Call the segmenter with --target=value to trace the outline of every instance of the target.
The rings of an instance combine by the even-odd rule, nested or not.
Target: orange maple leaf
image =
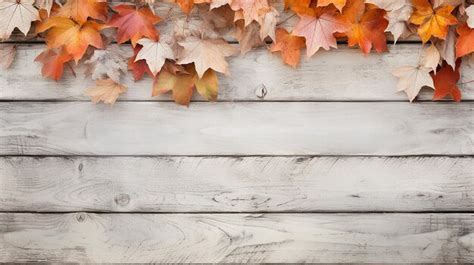
[[[58,54],[53,50],[49,49],[44,51],[35,58],[35,61],[43,63],[42,71],[42,75],[57,81],[61,78],[63,74],[64,64],[68,62],[74,58],[65,51],[64,47]]]
[[[423,43],[425,43],[433,36],[444,40],[448,32],[448,26],[453,25],[457,23],[457,19],[451,13],[455,7],[448,5],[443,5],[434,9],[428,0],[412,0],[412,3],[415,8],[415,10],[410,18],[410,22],[416,25],[419,25],[418,34],[421,38]]]
[[[285,0],[284,3],[284,8],[287,9],[292,9],[294,12],[293,8],[306,8],[310,6],[311,0]]]
[[[318,0],[317,2],[317,6],[327,6],[331,4],[332,4],[340,11],[342,11],[343,8],[346,4],[346,0]]]
[[[100,31],[107,26],[93,21],[88,21],[81,25],[71,19],[62,17],[51,17],[37,27],[37,32],[41,32],[48,31],[45,39],[49,48],[58,48],[64,45],[67,52],[72,55],[76,63],[83,57],[89,45],[99,49],[104,47]]]
[[[276,42],[272,44],[271,48],[271,52],[275,52],[280,51],[282,55],[283,62],[291,66],[296,67],[300,61],[301,53],[301,49],[305,47],[305,43],[304,38],[297,36],[292,35],[288,33],[286,29],[282,28],[277,28],[276,33]]]
[[[112,8],[118,13],[113,15],[109,23],[110,26],[118,28],[117,35],[117,42],[120,44],[125,42],[131,40],[133,48],[140,38],[145,37],[158,41],[160,35],[154,25],[158,23],[161,19],[152,12],[147,5],[137,9],[134,6],[123,4]]]
[[[373,47],[378,52],[382,52],[387,50],[385,31],[388,25],[388,21],[385,19],[386,11],[371,4],[364,4],[364,0],[348,0],[343,12],[342,16],[350,25],[348,30],[344,32],[348,39],[348,45],[351,47],[358,44],[364,53],[368,54]]]
[[[456,66],[454,71],[451,66],[445,63],[442,67],[436,74],[432,73],[432,76],[435,89],[434,93],[433,100],[441,100],[450,95],[456,102],[461,102],[461,92],[456,83],[460,80],[460,75],[459,70],[461,61],[460,59],[456,61]]]
[[[474,29],[468,27],[467,24],[463,24],[457,28],[457,32],[459,36],[456,43],[456,57],[458,58],[474,52]]]
[[[82,24],[86,22],[88,17],[103,21],[107,20],[108,9],[107,8],[107,2],[104,0],[69,0],[58,10],[57,16],[70,18],[74,19],[78,23]]]
[[[176,0],[176,2],[181,9],[184,13],[189,14],[192,9],[194,6],[194,0]]]

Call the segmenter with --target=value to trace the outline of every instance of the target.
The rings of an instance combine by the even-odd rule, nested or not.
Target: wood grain
[[[397,100],[408,102],[406,95],[402,92],[396,92],[397,79],[391,74],[392,70],[403,65],[416,65],[421,45],[415,44],[400,44],[391,48],[391,53],[373,54],[365,57],[359,50],[347,48],[342,44],[339,50],[323,51],[319,52],[312,58],[304,61],[299,68],[294,69],[282,64],[279,55],[270,53],[265,49],[258,49],[244,56],[238,56],[230,59],[230,68],[233,76],[228,77],[220,75],[219,101],[376,101],[380,100],[389,101]],[[7,71],[0,71],[0,100],[89,100],[84,94],[85,89],[93,85],[93,81],[84,76],[84,68],[79,67],[76,71],[76,78],[68,68],[62,81],[56,82],[41,77],[41,65],[34,62],[34,58],[46,47],[42,44],[34,45],[19,45],[17,57],[11,69]],[[120,100],[131,100],[136,101],[149,100],[170,101],[170,94],[152,98],[151,93],[152,79],[147,78],[138,82],[132,80],[131,74],[127,73],[122,82],[129,88],[126,94],[121,95]],[[474,64],[465,63],[462,68],[462,82],[474,81]],[[474,82],[460,85],[464,100],[474,100]],[[420,95],[420,100],[431,100],[433,93],[433,89],[427,88]],[[128,46],[124,46],[124,55],[132,52]],[[203,101],[202,97],[195,95],[194,101]],[[262,100],[263,90],[267,91]]]
[[[415,104],[387,102],[377,103],[284,103],[280,102],[262,103],[196,103],[187,108],[171,103],[139,102],[128,102],[118,103],[113,106],[97,105],[88,102],[60,103],[13,102],[0,104],[0,154],[5,155],[384,155],[473,155],[474,120],[472,116],[474,103],[452,104],[431,103]]]
[[[36,214],[2,213],[0,217],[0,262],[146,262],[163,263],[204,262],[208,263],[229,262],[318,262],[417,263],[474,262],[474,214],[279,214],[261,214],[257,215],[237,214],[104,214],[77,213],[67,214]]]
[[[28,211],[50,212],[79,211],[148,212],[303,212],[326,211],[334,212],[369,211],[466,211],[474,209],[474,158],[426,157],[391,158],[363,157],[163,157],[0,157],[0,211]]]

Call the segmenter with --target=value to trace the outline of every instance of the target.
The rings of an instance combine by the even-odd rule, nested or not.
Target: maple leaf
[[[271,52],[275,52],[280,51],[282,55],[283,62],[291,66],[296,67],[300,61],[301,53],[301,49],[305,47],[305,43],[303,38],[298,36],[293,35],[288,33],[286,29],[282,28],[278,28],[276,32],[276,42],[274,42],[270,48]]]
[[[164,70],[159,73],[155,79],[153,86],[152,95],[154,97],[167,92],[172,91],[172,96],[176,103],[188,106],[192,97],[194,89],[205,98],[213,101],[217,99],[218,81],[216,73],[212,69],[208,69],[204,74],[202,78],[199,78],[195,69],[194,65],[190,64],[180,71],[171,71],[169,67],[165,67]]]
[[[468,17],[467,21],[466,21],[468,25],[470,28],[474,28],[474,5],[473,5],[469,6],[469,7],[465,9],[465,11]]]
[[[429,1],[427,0],[412,0],[413,5],[415,8],[415,10],[410,18],[410,22],[416,25],[420,25],[417,32],[424,44],[433,36],[441,39],[445,39],[448,32],[448,26],[456,24],[457,20],[451,13],[455,7],[449,5],[443,6],[433,9]]]
[[[311,0],[284,0],[284,9],[292,9],[293,11],[293,8],[300,9],[304,8],[308,8],[310,6]]]
[[[408,22],[413,12],[413,8],[410,0],[399,0],[395,1],[391,0],[367,0],[366,3],[374,4],[379,7],[387,11],[387,18],[389,22],[387,27],[386,32],[391,32],[394,37],[395,44],[400,37],[405,37],[410,36],[411,32],[408,27]]]
[[[452,98],[457,102],[461,102],[461,92],[457,85],[460,78],[459,68],[460,66],[461,60],[457,60],[455,69],[448,65],[444,64],[441,68],[436,74],[432,74],[434,85],[435,90],[433,100],[439,100],[443,99],[448,96]]]
[[[136,57],[139,52],[142,48],[142,46],[141,45],[137,45],[137,46],[133,48],[134,52],[134,56],[131,57],[128,62],[128,70],[132,72],[135,81],[142,79],[144,74],[147,73],[150,77],[154,76],[150,69],[149,69],[148,65],[145,60],[136,60]]]
[[[110,26],[118,28],[117,35],[117,42],[120,44],[125,42],[131,40],[133,48],[135,47],[138,40],[144,37],[155,40],[158,40],[159,36],[158,32],[154,25],[158,23],[161,19],[152,12],[148,6],[145,6],[138,9],[130,5],[123,4],[114,7],[113,9],[118,13],[113,15],[109,23]]]
[[[43,64],[42,71],[42,75],[57,81],[61,78],[63,74],[64,64],[72,60],[74,58],[70,54],[66,52],[64,48],[58,53],[53,50],[49,49],[44,51],[39,55],[34,60]]]
[[[270,7],[267,0],[233,0],[231,3],[232,10],[237,11],[242,11],[243,18],[245,22],[245,26],[247,26],[253,21],[261,22],[261,16],[270,11]]]
[[[233,56],[237,51],[237,49],[222,39],[202,39],[191,36],[177,43],[184,48],[182,54],[179,59],[178,64],[185,64],[194,63],[199,77],[202,78],[207,69],[211,69],[225,74],[229,74],[228,65],[224,57]]]
[[[136,56],[135,61],[141,60],[145,60],[151,72],[155,75],[159,72],[167,59],[175,59],[174,53],[171,47],[167,43],[154,41],[149,39],[143,38],[138,41],[137,43],[143,46]]]
[[[14,60],[16,53],[16,45],[8,44],[1,44],[0,47],[0,65],[2,69],[7,69],[10,67]]]
[[[195,86],[194,83],[194,75],[187,73],[173,73],[166,71],[161,71],[155,80],[153,86],[152,95],[153,97],[167,92],[172,91],[172,96],[176,103],[188,106],[190,102],[193,92]]]
[[[430,45],[428,48],[424,48],[422,49],[422,53],[420,59],[420,65],[426,68],[430,68],[435,72],[438,65],[440,61],[440,54],[438,50],[434,45]]]
[[[274,41],[276,38],[275,34],[276,26],[278,21],[279,13],[275,8],[271,7],[269,12],[265,13],[266,14],[261,17],[260,25],[261,23],[260,34],[260,39],[263,40],[268,36],[269,37]]]
[[[293,30],[293,35],[304,37],[306,41],[307,53],[308,58],[317,52],[321,48],[328,50],[332,47],[337,49],[337,43],[333,33],[338,32],[344,32],[348,30],[348,25],[344,20],[339,17],[335,16],[336,9],[332,8],[328,8],[312,7],[299,10],[297,11],[301,18]]]
[[[121,94],[127,91],[127,88],[111,79],[105,79],[103,80],[97,80],[95,86],[87,89],[85,94],[90,97],[92,102],[95,104],[101,101],[107,104],[113,105],[118,98],[120,94]]]
[[[464,24],[458,27],[457,28],[458,38],[456,44],[456,57],[458,58],[469,54],[474,52],[474,29],[468,27],[467,24]]]
[[[36,0],[35,3],[35,5],[40,11],[44,9],[49,17],[49,13],[50,14],[53,7],[54,3],[57,3],[56,0]]]
[[[41,32],[48,31],[45,39],[49,48],[58,48],[64,45],[67,52],[72,55],[76,63],[83,57],[89,45],[99,49],[104,47],[100,31],[107,26],[99,24],[94,21],[88,21],[81,25],[68,18],[60,17],[51,17],[37,27],[37,32]]]
[[[89,17],[102,21],[108,20],[107,19],[108,12],[107,8],[108,8],[106,0],[68,0],[60,9],[56,15],[62,17],[70,18],[81,24],[85,23]]]
[[[454,26],[450,26],[445,40],[439,39],[435,39],[436,46],[439,52],[440,52],[441,58],[445,60],[453,69],[455,68],[456,54],[455,50],[456,38],[455,28]]]
[[[112,45],[103,50],[95,50],[93,56],[88,60],[83,63],[88,66],[86,69],[86,74],[91,75],[93,80],[97,80],[109,78],[118,83],[120,82],[120,78],[127,70],[127,65],[125,57],[123,55],[123,51],[116,45]]]
[[[234,36],[238,41],[241,54],[245,54],[255,47],[261,46],[264,43],[260,37],[260,29],[258,23],[254,21],[246,27],[243,20],[240,20],[235,23],[235,29]]]
[[[343,18],[350,23],[349,29],[344,32],[348,38],[348,46],[351,47],[358,44],[364,53],[368,54],[373,47],[378,52],[382,52],[387,50],[386,39],[384,32],[388,25],[388,21],[385,19],[386,11],[371,4],[364,4],[363,0],[348,0],[343,12]]]
[[[8,39],[11,35],[12,31],[17,28],[26,36],[30,29],[32,20],[33,21],[39,20],[39,15],[38,10],[33,7],[34,0],[2,0],[0,3],[0,39]]]
[[[346,0],[318,0],[317,2],[317,6],[327,6],[331,4],[333,4],[338,10],[342,12],[342,9],[345,5],[346,4]]]
[[[426,86],[433,88],[433,80],[428,72],[432,71],[428,68],[420,66],[415,67],[411,66],[404,66],[393,70],[392,74],[400,79],[397,85],[397,91],[404,91],[407,95],[411,103],[415,99],[422,87]]]

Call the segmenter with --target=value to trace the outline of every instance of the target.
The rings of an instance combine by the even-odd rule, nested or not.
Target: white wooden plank
[[[127,157],[0,157],[0,211],[97,211],[142,212],[254,212],[288,211],[297,212],[331,211],[468,211],[474,209],[474,158],[426,157],[313,157]]]
[[[232,73],[231,77],[220,76],[220,84],[219,101],[261,101],[261,91],[264,87],[267,92],[263,100],[294,101],[355,101],[382,100],[401,100],[407,102],[407,96],[402,92],[396,92],[397,79],[391,74],[392,70],[400,66],[416,64],[421,45],[415,44],[400,44],[391,48],[391,52],[383,54],[372,54],[366,57],[358,49],[350,49],[342,45],[339,50],[321,51],[312,58],[307,60],[296,70],[282,64],[279,55],[271,54],[265,49],[258,49],[244,56],[235,57],[230,60],[230,68]],[[75,76],[67,69],[63,81],[57,82],[41,77],[40,64],[33,62],[35,57],[44,49],[43,43],[34,45],[19,45],[17,58],[10,70],[0,71],[0,100],[89,100],[84,94],[85,89],[93,85],[93,81],[83,76],[84,68],[79,68]],[[152,81],[150,77],[138,82],[132,80],[131,74],[127,74],[122,82],[130,89],[119,99],[126,100],[170,100],[169,94],[151,99],[151,91]],[[474,81],[474,64],[463,64],[461,82]],[[474,82],[460,85],[465,100],[474,100]],[[421,94],[420,99],[425,100],[432,100],[433,90],[428,88]],[[130,53],[128,46],[124,46],[124,53]],[[196,95],[194,100],[203,100],[201,96]]]
[[[174,263],[193,262],[307,262],[428,263],[474,262],[474,214],[271,214],[257,215],[235,214],[145,214],[97,214],[83,213],[61,214],[36,214],[2,213],[0,217],[0,262],[134,262]]]
[[[88,102],[63,102],[59,103],[41,102],[5,102],[0,105],[0,154],[5,155],[216,155],[420,155],[427,154],[450,155],[473,155],[474,120],[473,115],[473,103],[455,104],[440,104],[436,103],[414,104],[392,102],[372,103],[340,103],[320,102],[286,103],[282,102],[262,103],[196,103],[187,108],[172,103],[138,102],[127,102],[117,103],[112,107],[104,105],[94,105]]]

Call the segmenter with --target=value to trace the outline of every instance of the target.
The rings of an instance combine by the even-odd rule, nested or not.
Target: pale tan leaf
[[[404,66],[393,70],[392,74],[400,79],[397,85],[397,91],[404,91],[407,95],[411,103],[415,99],[422,87],[426,86],[434,89],[433,80],[429,73],[431,69],[423,67]]]
[[[95,50],[93,56],[88,60],[84,62],[87,67],[86,70],[86,74],[92,75],[92,80],[98,80],[102,79],[109,78],[118,83],[120,82],[121,75],[127,72],[127,60],[124,55],[124,51],[120,49],[118,45],[109,45],[106,50]]]
[[[145,38],[139,40],[138,44],[142,45],[143,47],[139,52],[136,57],[135,62],[139,60],[145,60],[151,71],[155,76],[159,72],[167,59],[175,60],[175,56],[173,51],[171,47],[166,43],[161,41],[155,41]]]
[[[199,77],[202,78],[207,69],[211,69],[225,74],[229,74],[228,65],[225,58],[226,57],[234,55],[237,51],[237,49],[222,39],[202,39],[191,36],[182,41],[178,42],[183,48],[183,51],[179,59],[178,64],[185,64],[194,63]]]
[[[270,37],[274,42],[276,39],[275,34],[276,26],[278,21],[279,15],[279,13],[275,8],[271,7],[270,11],[265,14],[260,22],[261,27],[260,28],[260,37],[263,41],[267,36]]]
[[[111,79],[106,79],[104,80],[97,80],[95,87],[92,87],[86,90],[85,94],[90,97],[92,102],[95,103],[102,101],[107,104],[113,105],[121,93],[126,92],[127,88],[116,82]]]
[[[430,45],[428,48],[424,47],[422,48],[422,52],[420,60],[420,66],[432,69],[436,74],[436,69],[441,59],[440,54],[438,50],[435,46],[436,45]]]
[[[26,36],[30,29],[32,20],[33,21],[39,20],[39,14],[37,9],[33,5],[35,0],[2,0],[0,3],[0,39],[8,39],[15,28],[17,28]]]
[[[440,39],[436,41],[436,46],[440,54],[441,58],[443,58],[454,70],[455,68],[456,54],[455,50],[455,46],[457,38],[456,35],[454,26],[450,26],[445,40],[440,40]]]

